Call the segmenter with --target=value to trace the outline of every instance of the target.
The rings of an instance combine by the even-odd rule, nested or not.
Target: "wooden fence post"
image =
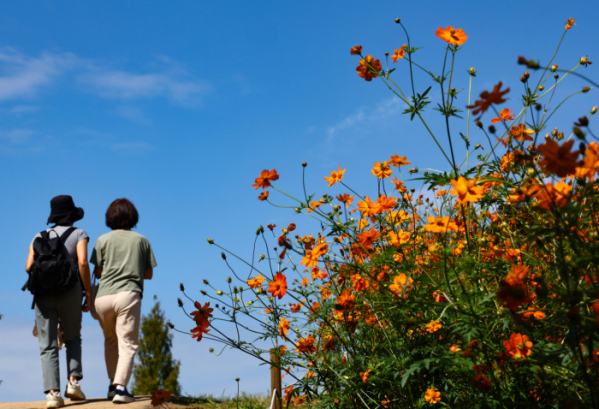
[[[282,405],[281,400],[282,396],[281,381],[281,371],[280,366],[279,353],[277,349],[273,348],[270,352],[271,368],[271,395],[276,389],[276,394],[273,409],[282,409]],[[272,400],[272,394],[271,397]]]

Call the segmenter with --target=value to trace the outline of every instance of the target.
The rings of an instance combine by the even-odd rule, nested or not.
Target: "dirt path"
[[[84,402],[72,402],[68,399],[65,399],[65,408],[82,409],[147,409],[152,408],[149,396],[137,396],[135,402],[127,404],[122,404],[118,405],[107,399],[89,399]],[[36,402],[0,403],[0,409],[46,409],[46,401],[38,401]],[[171,408],[187,408],[185,406],[169,404]]]

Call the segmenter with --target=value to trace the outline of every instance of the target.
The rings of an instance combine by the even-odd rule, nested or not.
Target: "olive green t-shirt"
[[[143,295],[144,271],[157,265],[149,241],[139,233],[128,230],[115,230],[99,237],[96,242],[89,262],[103,269],[96,297],[100,297],[126,291],[136,291]]]

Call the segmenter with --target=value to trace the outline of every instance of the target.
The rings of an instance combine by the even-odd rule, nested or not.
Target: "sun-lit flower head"
[[[574,18],[570,18],[566,21],[565,25],[565,29],[568,30],[574,25],[575,25],[575,20]]]
[[[328,183],[328,187],[332,186],[343,179],[344,174],[346,170],[347,169],[341,170],[341,166],[339,166],[338,171],[332,171],[330,177],[325,176],[324,178]]]
[[[375,162],[374,165],[373,169],[371,171],[372,174],[376,176],[380,179],[384,179],[390,177],[393,171],[390,168],[387,161],[383,161],[385,162]]]
[[[398,63],[396,62],[400,59],[403,59],[405,55],[405,50],[406,44],[403,45],[403,46],[398,49],[395,49],[394,53],[391,58],[393,62],[394,63]]]
[[[287,281],[285,276],[281,273],[277,273],[274,278],[269,284],[269,288],[267,291],[274,297],[278,297],[279,300],[286,294],[287,288]]]
[[[379,59],[374,59],[371,55],[369,55],[359,61],[359,65],[355,68],[359,76],[367,81],[371,81],[373,78],[377,78],[379,75],[379,73],[382,69],[382,65]]]
[[[398,155],[392,155],[389,162],[392,166],[396,167],[405,166],[411,164],[411,162],[407,161],[407,157],[405,156],[401,157]]]
[[[288,331],[289,329],[290,321],[286,320],[285,316],[284,318],[283,316],[280,320],[278,327],[279,333],[282,336],[287,336]]]
[[[531,355],[532,351],[533,343],[529,340],[528,336],[517,333],[513,333],[510,337],[510,341],[504,339],[503,344],[506,349],[508,355],[515,359],[523,359]]]
[[[341,194],[337,196],[336,195],[337,200],[338,200],[346,205],[346,208],[349,208],[354,198],[354,196],[350,196],[349,194]]]
[[[506,108],[506,109],[501,110],[499,113],[499,117],[494,118],[490,121],[494,124],[495,124],[501,121],[507,121],[515,119],[515,115],[513,115],[513,110],[510,110]]]
[[[271,182],[279,179],[279,175],[277,174],[276,169],[273,168],[273,170],[269,172],[267,169],[263,170],[258,178],[255,179],[255,183],[251,186],[255,186],[255,190],[261,187],[265,189],[271,186]]]
[[[480,199],[484,197],[484,186],[477,186],[477,180],[475,179],[468,180],[461,175],[457,180],[451,180],[451,184],[454,189],[449,191],[453,195],[458,196],[458,201],[463,204],[470,202],[474,203],[479,201]]]
[[[437,36],[451,45],[455,45],[459,46],[463,44],[468,38],[463,29],[455,29],[451,26],[449,26],[445,29],[440,26],[435,33]]]
[[[265,280],[265,279],[260,273],[260,275],[252,279],[248,279],[247,282],[249,287],[253,289],[253,288],[257,288],[261,287],[261,286]]]
[[[528,129],[524,123],[520,123],[520,124],[512,126],[509,133],[515,140],[520,141],[534,141],[531,135],[535,135],[535,131],[531,129]]]
[[[424,229],[429,232],[434,233],[447,233],[451,231],[457,232],[457,225],[451,220],[449,216],[439,217],[428,216],[427,220],[428,224],[423,225]]]
[[[424,397],[427,403],[434,404],[438,403],[441,399],[441,394],[438,390],[437,392],[434,387],[426,390]]]

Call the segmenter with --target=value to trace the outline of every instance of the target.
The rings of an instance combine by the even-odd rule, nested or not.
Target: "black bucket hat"
[[[50,203],[51,205],[51,213],[46,224],[54,223],[58,225],[65,224],[69,224],[82,219],[84,216],[84,209],[75,207],[73,199],[70,195],[60,195],[53,198]]]

